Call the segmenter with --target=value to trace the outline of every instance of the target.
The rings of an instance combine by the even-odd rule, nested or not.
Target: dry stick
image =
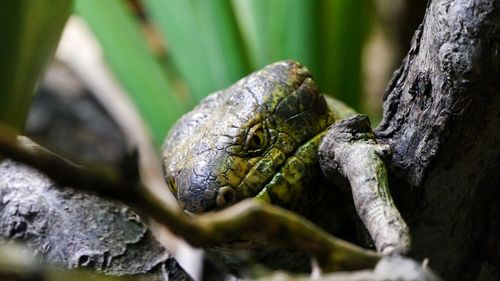
[[[263,233],[269,240],[301,250],[315,257],[325,272],[339,270],[368,268],[374,266],[380,257],[372,251],[367,250],[332,236],[313,224],[291,212],[256,200],[246,200],[222,211],[198,216],[189,216],[179,209],[164,205],[160,199],[143,186],[141,182],[129,181],[115,168],[109,168],[93,169],[77,165],[53,153],[22,136],[18,137],[10,129],[0,125],[0,153],[15,160],[29,165],[41,171],[62,186],[69,186],[83,191],[94,192],[104,197],[118,200],[149,215],[157,221],[167,226],[175,234],[183,238],[192,245],[198,247],[205,247],[233,241],[248,233]]]
[[[349,180],[351,187],[353,201],[360,218],[372,237],[378,251],[384,254],[403,254],[409,252],[411,245],[411,241],[409,229],[395,205],[389,191],[386,166],[382,159],[390,154],[390,146],[378,143],[371,129],[369,120],[366,116],[358,115],[334,124],[328,131],[319,149],[319,162],[326,177],[338,173]]]

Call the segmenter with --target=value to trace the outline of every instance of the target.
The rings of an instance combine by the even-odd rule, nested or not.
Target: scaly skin
[[[304,188],[312,180],[308,177],[317,167],[317,148],[325,131],[336,119],[305,68],[296,62],[289,61],[273,64],[241,80],[228,89],[214,93],[201,102],[194,110],[184,116],[173,128],[166,139],[163,156],[167,181],[174,192],[183,208],[192,213],[200,213],[216,209],[246,198],[256,196],[273,203],[281,202],[281,205],[292,205],[299,200]]]
[[[328,127],[339,118],[354,113],[341,104],[326,100],[319,91],[306,68],[294,61],[286,61],[273,64],[244,78],[229,88],[210,95],[193,110],[179,120],[167,137],[163,152],[164,168],[167,182],[184,209],[191,213],[201,213],[222,208],[246,198],[255,197],[292,210],[306,217],[331,232],[336,232],[345,218],[339,193],[321,183],[321,175],[317,158],[318,147]],[[308,270],[308,261],[305,257],[300,258],[267,246],[250,245],[242,243],[242,248],[253,249],[256,259],[271,267],[299,271]],[[233,269],[241,264],[228,252],[232,246],[218,249]]]

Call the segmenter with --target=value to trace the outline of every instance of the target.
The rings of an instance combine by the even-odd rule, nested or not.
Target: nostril
[[[236,197],[234,189],[228,186],[224,186],[219,189],[216,201],[217,208],[222,208],[234,203],[235,203],[236,199]]]

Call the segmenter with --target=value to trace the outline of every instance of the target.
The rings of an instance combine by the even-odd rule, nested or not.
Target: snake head
[[[163,148],[164,173],[168,184],[180,203],[181,207],[192,213],[198,213],[219,209],[249,197],[259,197],[271,202],[283,205],[291,204],[301,196],[302,190],[310,179],[313,170],[317,170],[317,148],[321,134],[333,121],[324,98],[318,90],[307,69],[295,61],[284,61],[269,65],[261,70],[253,73],[224,90],[216,92],[206,98],[195,108],[180,119],[169,132]]]

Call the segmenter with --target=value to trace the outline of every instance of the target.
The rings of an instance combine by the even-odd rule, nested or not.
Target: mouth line
[[[255,194],[251,197],[264,198],[269,189],[272,188],[271,184],[280,173],[280,172],[287,164],[288,160],[292,157],[297,154],[298,150],[311,140],[325,133],[322,131],[317,134],[309,139],[305,141],[296,147],[294,151],[291,153],[289,157],[287,157],[283,164],[278,167],[276,171],[271,178],[267,181],[263,183],[262,188]]]
[[[277,177],[280,172],[287,164],[288,160],[292,157],[297,154],[298,151],[306,144],[313,139],[325,133],[321,131],[309,139],[308,139],[299,144],[286,158],[281,165],[277,166],[275,173],[269,179],[258,184],[251,190],[258,190],[255,192],[249,192],[250,196],[238,198],[238,201],[248,198],[257,197],[262,197],[267,191],[273,181]],[[241,187],[244,183],[244,176],[243,178],[236,188],[232,187],[236,190],[241,189]]]
[[[269,179],[258,184],[253,190],[257,190],[256,192],[252,192],[251,191],[250,196],[241,198],[239,198],[240,201],[247,198],[260,197],[265,192],[266,192],[268,187],[271,183],[277,176],[281,170],[286,164],[289,158],[295,154],[295,152],[303,145],[299,145],[283,163],[277,167],[275,172]],[[243,181],[244,177],[237,188],[241,188],[241,186],[244,182]]]
[[[245,182],[245,179],[248,174],[248,173],[242,177],[241,181],[234,187],[230,185],[236,192],[237,195],[239,193],[237,192],[242,190],[242,185],[246,185],[247,189],[246,190],[251,192],[245,192],[242,196],[238,196],[236,197],[237,201],[241,201],[248,198],[252,198],[258,196],[266,187],[266,186],[270,184],[272,180],[276,177],[277,173],[281,170],[286,163],[289,157],[287,157],[283,162],[282,164],[277,166],[275,171],[269,179],[264,181],[260,182],[254,186],[252,186]],[[257,165],[257,161],[256,164],[252,165],[249,169],[248,171],[249,171]],[[291,153],[291,157],[296,151],[296,149]],[[245,193],[249,195],[248,196],[244,195]],[[300,144],[297,148],[297,149],[301,146]]]

